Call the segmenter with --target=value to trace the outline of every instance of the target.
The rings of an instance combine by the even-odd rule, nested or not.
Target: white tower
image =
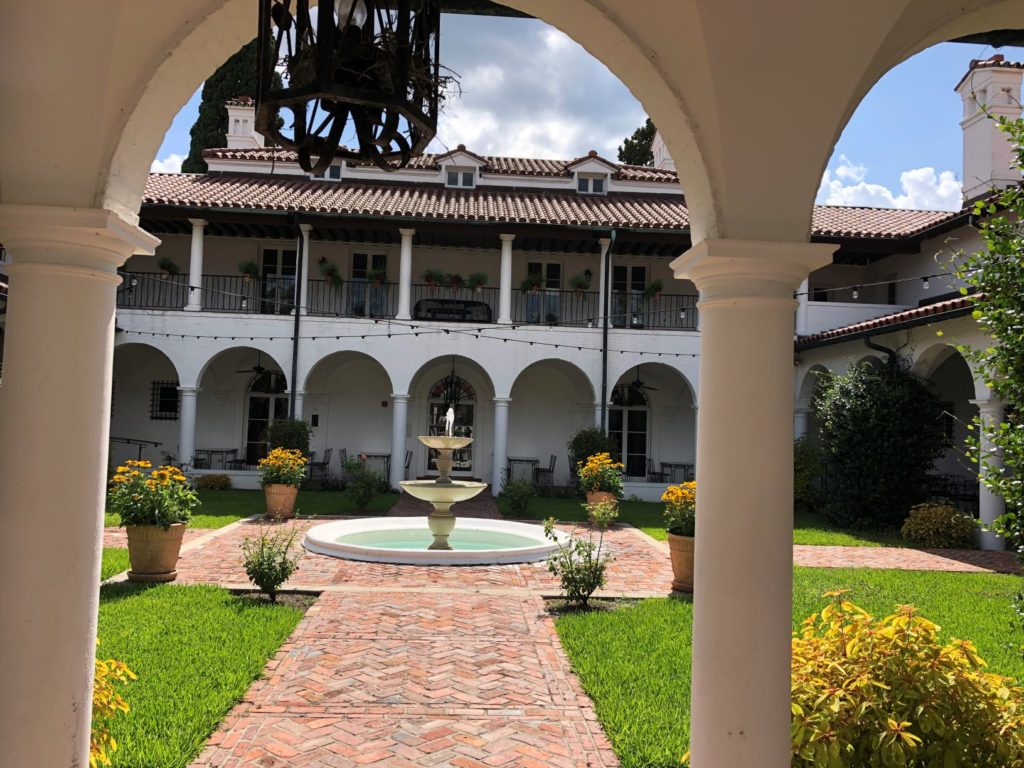
[[[225,104],[228,114],[227,147],[231,149],[251,149],[264,147],[264,137],[255,130],[255,107],[254,100],[250,97],[242,97],[228,100]]]
[[[653,163],[654,167],[658,169],[676,171],[675,163],[668,151],[667,147],[659,132],[656,131],[652,143]]]

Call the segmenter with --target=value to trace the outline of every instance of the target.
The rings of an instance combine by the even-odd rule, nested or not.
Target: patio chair
[[[404,475],[403,479],[409,479],[409,471],[413,454],[412,450],[407,450],[405,456],[404,471]]]
[[[653,459],[647,456],[646,465],[647,468],[646,475],[647,482],[657,482],[664,483],[668,482],[668,472],[656,471]]]
[[[339,449],[340,471],[340,477],[342,481],[348,480],[347,479],[346,465],[347,461],[347,449],[343,448]]]
[[[553,485],[553,473],[556,463],[556,455],[551,454],[548,467],[538,467],[534,468],[534,481],[535,485],[542,485],[549,486]]]
[[[309,461],[310,479],[323,479],[329,475],[329,466],[332,456],[333,448],[327,448],[324,452],[322,460],[318,461]]]

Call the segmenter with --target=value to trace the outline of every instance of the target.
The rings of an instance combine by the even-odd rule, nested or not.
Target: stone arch
[[[942,404],[942,413],[937,428],[941,429],[946,439],[947,450],[935,463],[935,471],[940,474],[977,477],[977,468],[964,457],[964,445],[969,433],[968,426],[978,414],[978,409],[973,401],[987,395],[987,388],[978,378],[968,360],[952,345],[940,342],[929,346],[916,356],[912,369],[913,373],[927,382]]]
[[[178,368],[172,358],[157,346],[141,342],[128,342],[114,346],[110,430],[110,451],[112,460],[121,464],[125,459],[141,458],[156,463],[163,463],[163,454],[177,454],[178,432],[178,387],[180,383]]]
[[[233,385],[238,385],[241,380],[237,378],[248,367],[260,366],[282,372],[290,388],[289,371],[277,361],[274,356],[265,350],[256,347],[244,345],[229,346],[217,351],[205,359],[198,367],[195,380],[197,386],[203,387],[206,376],[211,375],[211,370],[215,365],[220,368],[219,363],[228,363],[231,367],[224,371],[216,371],[212,374],[221,378],[226,387],[231,380]],[[223,378],[226,376],[234,376],[233,380]]]
[[[686,389],[692,402],[696,405],[698,388],[698,358],[685,357],[679,358],[651,359],[651,355],[613,355],[609,357],[608,378],[609,393],[619,380],[628,375],[638,367],[653,366],[656,370],[667,369],[678,375],[686,385]],[[688,361],[691,365],[687,366]]]
[[[795,402],[804,407],[809,407],[813,401],[814,395],[821,381],[822,377],[830,375],[830,371],[822,364],[818,363],[813,365],[804,372],[803,376],[799,378],[796,395]]]

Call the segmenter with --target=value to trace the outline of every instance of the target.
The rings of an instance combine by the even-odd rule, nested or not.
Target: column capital
[[[299,223],[298,226],[301,231],[308,237],[309,233],[313,230],[313,225],[308,223]]]
[[[4,244],[14,260],[7,268],[14,271],[26,264],[58,265],[70,268],[85,268],[113,274],[128,257],[137,253],[152,255],[161,241],[157,238],[109,210],[45,206],[0,204],[0,241]]]
[[[189,218],[188,221],[192,224],[193,228],[197,228],[201,229],[208,225],[208,221],[204,219],[200,218]]]
[[[512,401],[511,397],[496,397],[492,399],[495,407],[509,407]]]
[[[510,243],[515,240],[516,234],[506,233],[499,234],[499,239],[504,242],[508,242]]]
[[[967,402],[979,408],[979,413],[985,415],[994,416],[997,414],[1000,419],[1002,418],[1005,410],[1005,403],[1001,400],[993,398],[987,398],[983,399],[972,399]]]
[[[410,399],[410,395],[407,393],[391,393],[389,398],[393,401],[400,402],[408,402]]]
[[[698,243],[669,264],[676,278],[692,280],[701,292],[703,304],[718,298],[734,299],[739,298],[784,299],[794,302],[792,294],[812,270],[830,264],[837,245],[824,243],[760,241],[733,239],[707,239]]]
[[[600,244],[602,253],[604,253],[610,246],[612,240],[608,237],[602,237],[598,239],[598,243]]]
[[[416,229],[412,228],[400,228],[398,231],[403,238],[409,238],[413,237],[416,233]]]
[[[201,390],[201,388],[197,386],[178,386],[177,388],[179,392],[183,395],[197,395]]]

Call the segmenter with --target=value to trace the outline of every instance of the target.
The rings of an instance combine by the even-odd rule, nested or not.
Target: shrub
[[[228,490],[232,489],[232,483],[230,477],[224,474],[211,474],[198,476],[195,481],[195,488],[205,490]]]
[[[104,660],[96,659],[92,698],[92,723],[89,762],[90,768],[111,765],[110,754],[117,749],[117,743],[110,732],[109,721],[120,713],[129,713],[129,706],[118,689],[117,684],[124,684],[138,678],[127,665],[120,661],[112,659]]]
[[[365,509],[376,494],[388,491],[387,481],[380,474],[367,470],[363,462],[357,459],[351,459],[345,463],[346,486],[345,491],[353,500],[359,509]]]
[[[823,470],[822,452],[819,448],[811,444],[805,435],[794,441],[794,511],[802,513],[816,513],[821,508],[821,493],[819,484]]]
[[[842,592],[831,592],[832,603],[804,621],[802,630],[792,640],[792,765],[837,768],[869,766],[929,767],[934,766],[1008,767],[1024,765],[1024,691],[1011,679],[984,671],[985,664],[970,641],[954,640],[944,646],[938,639],[939,627],[918,614],[912,606],[900,606],[895,613],[878,621],[842,596]]]
[[[279,419],[271,423],[268,432],[268,441],[270,449],[279,448],[297,450],[308,457],[311,428],[308,423],[300,419]]]
[[[306,459],[302,452],[296,449],[275,448],[265,457],[259,460],[260,481],[262,486],[274,484],[281,484],[293,486],[299,486],[304,478],[306,470]]]
[[[913,507],[901,530],[901,534],[907,541],[927,547],[940,548],[973,548],[975,525],[973,518],[966,516],[947,504],[923,503]]]
[[[291,553],[297,534],[297,528],[282,527],[272,532],[269,528],[262,529],[258,537],[245,539],[242,544],[244,568],[251,582],[269,597],[272,602],[276,602],[277,589],[287,581],[297,568],[302,551]]]
[[[611,460],[609,453],[602,452],[588,457],[585,463],[579,464],[577,473],[581,487],[584,492],[609,492],[621,496],[623,489],[622,473],[623,464]]]
[[[520,517],[525,516],[531,500],[537,496],[537,492],[535,486],[531,483],[525,480],[515,480],[506,482],[502,490],[502,496],[508,500],[510,511],[513,516]]]
[[[586,608],[593,593],[604,585],[607,566],[612,558],[603,549],[603,533],[617,518],[617,504],[613,502],[600,502],[586,506],[592,527],[585,538],[577,536],[574,530],[566,544],[560,541],[555,532],[556,521],[553,517],[544,521],[544,529],[546,537],[557,543],[557,549],[549,557],[547,563],[549,571],[560,579],[561,587],[569,604]]]
[[[667,505],[664,512],[667,531],[675,535],[690,537],[695,535],[696,482],[691,481],[680,484],[668,486],[660,499]]]
[[[578,431],[570,440],[567,446],[569,452],[570,468],[575,468],[588,457],[600,453],[611,453],[615,448],[610,439],[599,428],[591,427]]]
[[[925,500],[927,477],[935,459],[944,451],[944,437],[939,426],[940,406],[935,395],[907,370],[906,364],[895,356],[879,366],[856,364],[847,375],[828,377],[819,388],[814,407],[820,426],[828,489],[823,510],[826,519],[839,527],[885,530],[901,525],[910,507]]]
[[[142,460],[130,460],[117,467],[109,482],[107,498],[107,512],[119,514],[120,525],[150,526],[154,525],[169,528],[172,524],[189,522],[192,510],[201,503],[180,469],[172,466],[162,466],[147,473],[152,463]]]

